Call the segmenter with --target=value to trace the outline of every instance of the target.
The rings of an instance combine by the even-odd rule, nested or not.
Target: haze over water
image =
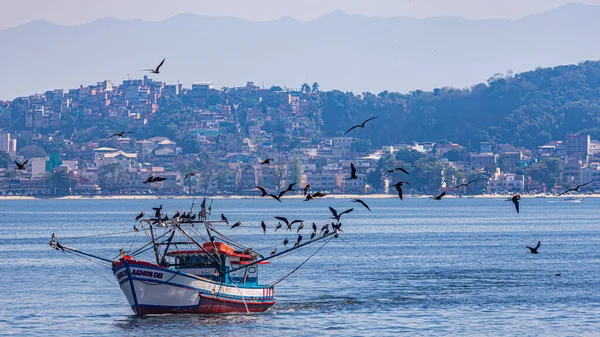
[[[267,254],[287,236],[293,243],[297,234],[280,230],[274,234],[274,215],[305,220],[304,241],[310,237],[310,226],[314,220],[319,228],[330,218],[329,205],[340,210],[352,207],[356,210],[344,219],[342,239],[334,239],[294,274],[275,287],[278,303],[266,313],[248,315],[135,317],[109,269],[50,249],[48,242],[53,231],[61,243],[109,258],[116,257],[120,248],[128,249],[134,237],[132,230],[133,219],[141,210],[147,212],[162,202],[165,210],[189,209],[191,200],[80,200],[0,201],[0,334],[38,335],[47,334],[75,335],[138,336],[258,335],[267,336],[368,335],[372,336],[409,335],[537,335],[548,336],[596,335],[600,329],[600,306],[598,302],[600,271],[600,227],[597,219],[600,200],[589,198],[580,203],[560,202],[556,199],[525,199],[521,201],[521,215],[515,212],[512,203],[499,199],[449,199],[438,202],[421,199],[385,199],[367,200],[373,213],[346,199],[329,199],[306,202],[289,199],[280,204],[273,200],[216,200],[213,207],[217,219],[224,212],[231,221],[244,220],[242,227],[232,230],[223,227],[222,232]],[[268,283],[276,281],[294,268],[322,245],[317,243],[259,269],[261,282]],[[534,245],[539,240],[543,241],[538,255],[530,254],[525,245]],[[383,268],[349,245],[346,241],[380,262]],[[262,235],[260,220],[267,221],[269,235]],[[131,233],[110,236],[78,237],[127,231]],[[140,233],[136,239],[137,246],[145,242]]]

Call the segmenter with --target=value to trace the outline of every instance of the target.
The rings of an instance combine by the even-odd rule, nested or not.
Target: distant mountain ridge
[[[109,79],[119,82],[128,76],[135,78],[143,76],[141,69],[152,67],[165,56],[167,60],[161,74],[153,77],[172,84],[180,81],[187,86],[196,81],[213,81],[217,87],[243,85],[247,80],[268,85],[277,84],[297,88],[304,82],[318,81],[324,89],[363,92],[426,90],[443,86],[465,87],[485,80],[493,74],[512,69],[516,72],[547,66],[599,59],[600,45],[595,42],[595,33],[600,30],[600,7],[573,3],[556,9],[515,20],[469,20],[457,17],[439,17],[420,19],[405,17],[381,18],[353,15],[335,11],[312,21],[302,22],[288,17],[268,22],[253,22],[231,17],[207,17],[191,14],[181,14],[159,22],[107,18],[77,26],[62,26],[43,21],[36,21],[0,31],[0,99],[8,100],[18,96],[59,88],[70,88]]]

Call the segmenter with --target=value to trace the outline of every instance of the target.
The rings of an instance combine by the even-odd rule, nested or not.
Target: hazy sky
[[[41,19],[64,25],[84,23],[108,16],[128,19],[135,18],[151,21],[161,20],[179,13],[194,13],[211,16],[232,16],[245,18],[254,21],[270,20],[288,16],[304,21],[313,19],[333,10],[341,10],[353,14],[363,14],[371,16],[405,16],[424,17],[444,15],[460,16],[473,19],[484,18],[500,18],[513,19],[558,7],[571,2],[579,2],[600,5],[600,0],[581,0],[577,1],[563,0],[0,0],[0,30],[37,19]]]

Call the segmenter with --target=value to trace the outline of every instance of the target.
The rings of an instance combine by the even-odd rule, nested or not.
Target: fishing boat
[[[84,252],[60,243],[53,234],[50,243],[51,247],[60,251],[98,260],[110,264],[114,275],[133,312],[137,315],[164,314],[212,314],[242,312],[241,313],[264,312],[276,303],[274,286],[284,279],[271,284],[264,284],[259,281],[259,268],[270,263],[270,259],[292,252],[307,245],[329,238],[337,237],[338,231],[331,232],[327,231],[318,237],[278,253],[274,252],[266,257],[224,235],[214,228],[219,224],[224,225],[225,221],[213,221],[206,217],[206,211],[201,211],[197,220],[189,217],[164,220],[159,217],[139,219],[140,228],[135,230],[146,233],[150,241],[132,252],[121,251],[118,257],[113,260]],[[148,259],[138,258],[144,253],[154,258]]]
[[[584,198],[572,197],[567,197],[563,199],[560,201],[565,202],[574,202],[578,203],[582,201],[583,199]]]

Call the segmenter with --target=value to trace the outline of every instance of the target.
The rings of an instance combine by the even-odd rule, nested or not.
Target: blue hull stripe
[[[132,297],[133,297],[136,309],[135,311],[139,316],[139,311],[137,310],[138,306],[137,296],[136,295],[132,277],[127,261],[124,261],[124,263],[127,273],[131,289],[132,293]]]

